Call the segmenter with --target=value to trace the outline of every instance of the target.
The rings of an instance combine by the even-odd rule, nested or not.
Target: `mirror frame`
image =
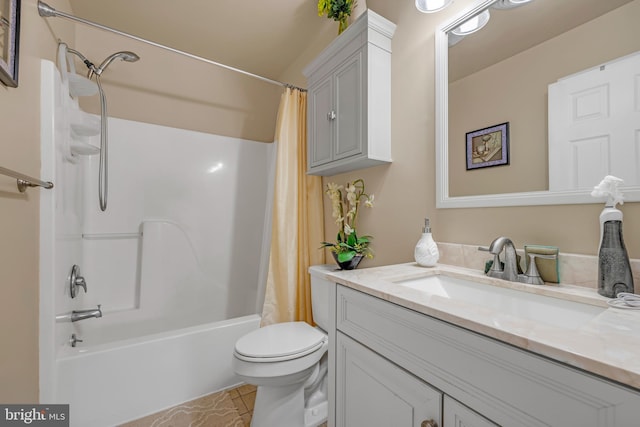
[[[593,198],[590,194],[592,190],[548,191],[542,191],[464,196],[453,197],[449,195],[449,188],[448,119],[449,115],[448,106],[448,32],[495,3],[498,0],[478,0],[471,6],[436,28],[435,37],[435,91],[436,99],[435,112],[436,192],[436,208],[445,208],[502,207],[509,206],[548,205],[583,204],[604,203],[604,199]],[[640,186],[626,186],[622,188],[626,202],[635,202],[640,201]]]

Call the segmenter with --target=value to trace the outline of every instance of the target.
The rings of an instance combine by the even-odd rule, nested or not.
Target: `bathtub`
[[[241,336],[259,327],[260,317],[255,314],[240,318],[150,335],[142,339],[134,338],[106,343],[84,341],[81,347],[65,347],[57,359],[57,400],[62,403],[73,402],[70,407],[70,425],[80,427],[104,427],[117,425],[237,384],[232,365],[233,350],[236,340]],[[141,360],[145,363],[134,363]]]
[[[270,213],[274,168],[274,145],[114,118],[109,118],[109,208],[101,213],[96,201],[98,159],[90,150],[78,149],[79,144],[95,146],[98,135],[84,136],[70,131],[79,129],[86,133],[96,118],[79,110],[77,102],[68,96],[53,63],[42,60],[41,175],[54,178],[55,188],[40,194],[40,403],[70,404],[70,425],[77,427],[115,426],[238,384],[232,366],[233,348],[239,337],[259,327],[268,262]],[[70,294],[69,272],[73,265],[79,265],[87,290],[80,289],[73,299]],[[95,309],[99,303],[104,316],[71,322],[70,313],[76,310]],[[83,341],[72,347],[69,339],[74,336]]]

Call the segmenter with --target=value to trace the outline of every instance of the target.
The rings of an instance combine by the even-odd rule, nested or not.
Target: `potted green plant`
[[[335,260],[342,269],[350,270],[355,268],[364,257],[373,258],[373,253],[370,246],[372,236],[367,235],[357,236],[357,219],[361,204],[368,208],[373,207],[374,195],[365,194],[365,183],[361,178],[352,182],[348,182],[345,187],[332,183],[328,183],[325,191],[332,203],[332,215],[339,228],[335,242],[322,242],[322,248],[329,248]]]
[[[356,2],[353,0],[318,0],[318,16],[326,15],[329,18],[339,22],[338,34],[340,34],[348,27],[348,19]]]

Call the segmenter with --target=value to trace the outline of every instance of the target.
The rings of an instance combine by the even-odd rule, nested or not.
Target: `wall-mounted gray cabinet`
[[[308,173],[314,175],[331,175],[391,162],[391,133],[390,129],[391,109],[390,101],[391,39],[395,30],[394,24],[368,9],[363,15],[329,45],[304,71],[308,84],[307,115]]]

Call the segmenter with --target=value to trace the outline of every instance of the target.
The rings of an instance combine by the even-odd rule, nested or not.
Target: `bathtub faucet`
[[[72,311],[71,316],[71,322],[73,322],[90,318],[97,318],[102,317],[101,305],[97,305],[97,309],[81,310],[76,310]]]

